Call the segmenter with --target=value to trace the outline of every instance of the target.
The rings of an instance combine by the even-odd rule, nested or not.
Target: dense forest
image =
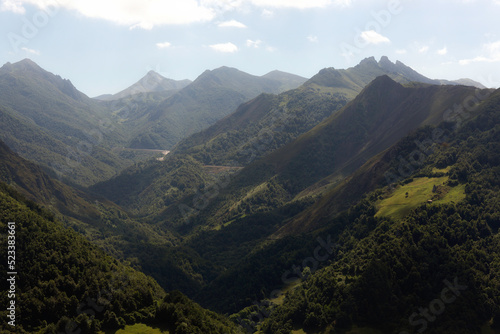
[[[128,324],[147,323],[161,326],[175,333],[237,333],[236,326],[223,316],[206,310],[190,300],[179,292],[166,293],[153,279],[137,271],[109,256],[75,232],[66,228],[49,212],[2,183],[0,187],[0,218],[2,230],[7,231],[7,222],[15,222],[15,252],[19,256],[14,260],[17,277],[13,299],[3,292],[0,298],[3,305],[8,305],[10,300],[14,300],[17,306],[16,323],[16,333],[59,333],[63,332],[96,333],[100,330],[116,330]],[[7,315],[9,310],[1,310],[3,329],[9,328]],[[9,291],[8,280],[2,280],[2,291]],[[4,273],[9,272],[6,261],[2,261],[1,268]],[[7,250],[7,238],[2,238],[2,247]]]

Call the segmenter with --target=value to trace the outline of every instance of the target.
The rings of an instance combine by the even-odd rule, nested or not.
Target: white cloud
[[[132,29],[140,28],[149,30],[156,26],[167,25],[178,25],[212,21],[217,16],[230,11],[247,9],[251,6],[262,8],[262,17],[272,17],[274,13],[268,9],[279,8],[293,8],[297,9],[322,8],[332,5],[342,7],[349,6],[353,0],[184,0],[180,1],[170,0],[84,0],[0,0],[0,11],[10,11],[21,14],[25,13],[24,5],[29,4],[44,8],[51,7],[63,8],[77,12],[87,17],[106,20],[121,25],[128,26]],[[228,26],[244,27],[242,23],[232,20]]]
[[[274,8],[294,8],[298,9],[319,8],[323,8],[332,5],[343,6],[343,7],[347,6],[351,4],[352,0],[250,0],[252,4],[259,7]]]
[[[209,47],[215,51],[225,53],[234,53],[238,51],[238,47],[232,43],[228,42],[229,43],[224,43],[209,45]]]
[[[274,12],[270,10],[266,9],[264,9],[261,14],[262,17],[267,18],[268,18],[268,19],[273,17],[274,16]]]
[[[447,52],[447,47],[445,47],[437,51],[437,54],[440,55],[446,55],[448,51]]]
[[[161,49],[168,48],[172,46],[170,42],[159,42],[161,43],[156,43],[157,48]]]
[[[259,48],[262,43],[262,41],[260,40],[253,41],[249,39],[246,42],[246,46],[248,47]]]
[[[145,0],[141,1],[133,0],[87,0],[83,1],[79,0],[18,0],[16,4],[32,4],[41,8],[45,8],[51,6],[56,6],[76,11],[85,16],[92,18],[102,19],[113,22],[120,25],[127,25],[133,28],[151,29],[155,26],[171,24],[185,24],[210,21],[214,19],[216,15],[214,7],[208,7],[195,0],[169,1],[159,0]],[[10,3],[14,0],[6,0]]]
[[[9,11],[18,14],[25,14],[25,9],[20,1],[14,0],[2,0],[0,6],[0,11]]]
[[[238,21],[234,20],[232,20],[228,21],[220,22],[218,25],[218,27],[222,27],[224,28],[228,27],[233,28],[246,28],[248,27],[244,24]]]
[[[142,23],[138,23],[129,27],[129,30],[140,29],[148,30],[152,30],[154,27],[155,26],[151,23],[143,22]]]
[[[461,65],[467,65],[471,63],[482,62],[490,62],[488,63],[496,62],[500,62],[500,41],[495,41],[497,42],[488,43],[483,45],[482,50],[483,48],[483,55],[470,59],[464,59],[459,61],[460,66]]]
[[[32,49],[30,49],[26,47],[23,47],[20,49],[28,53],[35,55],[40,55],[40,51]]]
[[[369,44],[375,44],[386,43],[390,43],[390,40],[386,37],[380,34],[373,30],[369,30],[367,31],[363,31],[361,34],[361,38],[367,42]]]
[[[424,53],[428,52],[429,48],[429,46],[423,46],[419,48],[418,51],[420,53]]]
[[[219,14],[237,9],[242,9],[252,5],[263,9],[262,15],[268,17],[274,14],[268,8],[293,8],[297,9],[322,8],[333,5],[344,7],[350,5],[353,0],[184,0],[180,1],[168,0],[104,0],[0,0],[0,11],[10,11],[21,14],[25,13],[24,5],[29,4],[44,8],[54,6],[75,11],[87,17],[106,20],[121,25],[125,25],[132,28],[151,29],[156,26],[167,25],[178,25],[212,21]],[[228,25],[241,27],[245,25],[233,20]]]
[[[307,38],[310,42],[315,43],[317,43],[319,41],[318,37],[313,35],[309,35]]]
[[[199,0],[200,4],[204,6],[204,7],[211,8],[220,13],[222,12],[231,11],[233,10],[242,8],[244,6],[245,2],[248,2],[248,0]],[[178,0],[169,0],[172,1],[180,1]]]

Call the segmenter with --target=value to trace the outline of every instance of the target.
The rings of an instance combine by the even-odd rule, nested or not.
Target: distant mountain
[[[306,85],[313,85],[317,84],[320,86],[334,87],[343,90],[348,94],[356,94],[377,76],[387,75],[397,82],[404,84],[412,82],[417,82],[438,85],[444,84],[451,85],[467,85],[482,88],[486,87],[469,79],[464,79],[457,81],[436,80],[425,77],[408,66],[399,61],[392,63],[385,55],[377,62],[373,56],[363,60],[357,65],[351,68],[337,70],[333,68],[328,68],[324,69],[306,83]]]
[[[262,76],[264,78],[265,78],[281,82],[283,84],[278,88],[281,92],[296,88],[298,87],[308,80],[308,79],[297,75],[284,72],[278,70],[274,70]]]
[[[299,82],[295,76],[287,75],[281,75],[279,79],[254,76],[230,67],[222,67],[212,71],[208,70],[201,74],[196,80],[167,99],[150,107],[142,108],[135,114],[135,118],[123,123],[132,135],[129,146],[135,148],[153,148],[166,149],[170,148],[180,140],[207,127],[235,110],[240,104],[249,100],[262,93],[278,93],[287,88],[293,86]]]
[[[109,112],[95,101],[80,92],[67,80],[44,70],[28,59],[13,64],[7,63],[0,70],[0,139],[16,152],[25,158],[36,162],[61,177],[83,185],[88,185],[111,176],[131,162],[113,153],[109,148],[122,143],[123,137],[120,133],[120,127]]]
[[[191,83],[191,81],[186,79],[184,80],[175,80],[166,78],[162,76],[156,72],[151,70],[142,78],[138,82],[127,88],[115,94],[111,94],[103,95],[95,97],[95,99],[107,101],[120,99],[142,93],[146,93],[166,91],[176,91],[183,88]]]
[[[459,85],[472,86],[481,89],[483,89],[488,88],[481,84],[481,83],[470,79],[464,78],[463,79],[453,80],[454,81],[443,80],[439,80],[441,84],[449,84],[453,85],[454,84]]]

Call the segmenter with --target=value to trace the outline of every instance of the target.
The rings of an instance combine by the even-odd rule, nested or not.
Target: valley
[[[0,226],[16,221],[20,276],[17,301],[21,304],[18,333],[60,333],[71,329],[86,333],[250,333],[273,334],[306,333],[422,333],[424,317],[418,313],[425,305],[435,312],[435,320],[426,322],[426,333],[496,333],[500,327],[499,271],[500,185],[500,90],[487,88],[473,81],[444,81],[427,78],[403,63],[371,57],[348,69],[325,68],[309,79],[276,70],[258,77],[227,66],[205,71],[194,80],[170,80],[153,71],[121,92],[90,98],[77,90],[70,81],[46,71],[29,59],[0,67]],[[451,283],[464,288],[455,294],[442,313],[431,305]],[[0,329],[7,329],[6,310],[1,310]],[[474,106],[461,111],[453,107],[466,104],[474,96]],[[2,306],[9,299],[1,295]],[[0,247],[8,247],[4,237]],[[0,268],[7,273],[6,262]]]

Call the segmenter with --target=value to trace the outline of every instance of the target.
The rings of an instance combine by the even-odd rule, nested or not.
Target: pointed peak
[[[379,59],[381,60],[377,63],[381,66],[388,65],[392,66],[396,65],[392,62],[390,60],[387,56],[383,56]]]
[[[387,82],[394,83],[399,85],[398,83],[389,76],[387,75],[381,75],[374,79],[372,82]]]
[[[195,81],[206,80],[210,80],[214,79],[219,80],[222,78],[226,78],[236,76],[250,76],[250,74],[246,73],[235,68],[226,66],[224,66],[211,70],[206,70],[200,75],[198,77]]]
[[[373,57],[368,57],[362,60],[359,64],[360,65],[378,65],[377,60],[376,62],[375,57],[371,56]]]
[[[2,69],[15,70],[34,70],[39,71],[43,70],[41,67],[30,59],[26,58],[13,64],[9,62],[5,64],[2,68]]]
[[[29,58],[25,58],[17,63],[22,64],[35,64],[36,66],[36,63]]]
[[[160,82],[167,79],[160,74],[154,71],[155,70],[150,70],[141,80],[141,81],[146,80],[153,80],[157,82]]]
[[[378,87],[397,86],[401,86],[402,88],[401,84],[400,84],[387,75],[382,75],[377,77],[370,83],[369,83],[365,89],[367,89],[371,87]]]
[[[273,70],[269,72],[264,75],[264,76],[268,75],[279,74],[287,73],[279,70]]]
[[[390,61],[388,57],[387,56],[383,56],[381,57],[379,62],[383,62]]]
[[[222,66],[222,67],[217,68],[212,71],[214,73],[219,73],[217,72],[226,73],[241,73],[243,72],[235,68],[226,66]]]
[[[149,70],[151,71],[148,71],[146,75],[149,76],[162,77],[163,79],[163,76],[157,72],[153,70]]]

